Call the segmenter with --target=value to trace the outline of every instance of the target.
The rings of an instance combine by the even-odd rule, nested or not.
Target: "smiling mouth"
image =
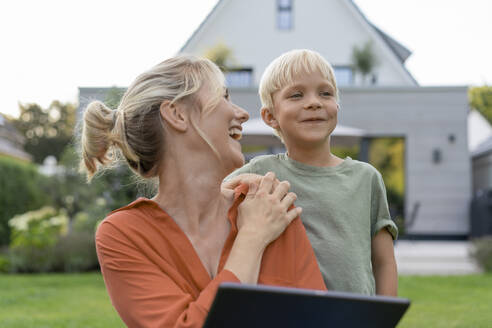
[[[305,122],[312,123],[322,122],[326,121],[326,120],[319,118],[312,118],[314,119],[309,119],[301,121],[301,122]]]
[[[242,133],[241,128],[235,127],[229,129],[229,136],[233,139],[237,141],[239,141],[242,137]]]

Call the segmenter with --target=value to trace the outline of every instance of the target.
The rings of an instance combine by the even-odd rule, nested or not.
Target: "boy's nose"
[[[322,107],[321,103],[317,97],[309,97],[306,102],[304,108],[307,109],[318,109]]]

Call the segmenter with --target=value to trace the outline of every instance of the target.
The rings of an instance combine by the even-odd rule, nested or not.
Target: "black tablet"
[[[303,289],[232,283],[222,283],[219,288],[203,328],[236,328],[289,327],[316,328],[323,327],[336,328],[340,327],[347,328],[357,327],[372,328],[386,328],[395,327],[411,303],[408,299],[380,296],[370,296],[340,292],[307,290]]]

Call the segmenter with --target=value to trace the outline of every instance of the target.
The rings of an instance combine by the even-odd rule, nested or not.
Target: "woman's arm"
[[[376,295],[397,296],[398,281],[396,261],[394,255],[393,239],[390,233],[383,227],[372,240],[371,253],[372,264],[376,285]]]
[[[304,226],[300,218],[296,218],[292,223],[292,228],[296,228],[296,245],[295,252],[296,274],[296,287],[301,288],[323,290],[327,289],[324,282],[314,251],[306,233]]]

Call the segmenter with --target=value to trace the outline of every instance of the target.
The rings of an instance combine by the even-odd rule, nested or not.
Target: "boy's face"
[[[336,99],[335,90],[332,84],[318,72],[314,72],[309,74],[301,72],[294,80],[293,84],[286,86],[273,94],[273,99],[274,109],[269,118],[267,112],[263,115],[265,122],[281,132],[284,141],[287,146],[300,146],[310,148],[322,145],[329,141],[329,137],[335,128],[337,123],[338,105]]]

